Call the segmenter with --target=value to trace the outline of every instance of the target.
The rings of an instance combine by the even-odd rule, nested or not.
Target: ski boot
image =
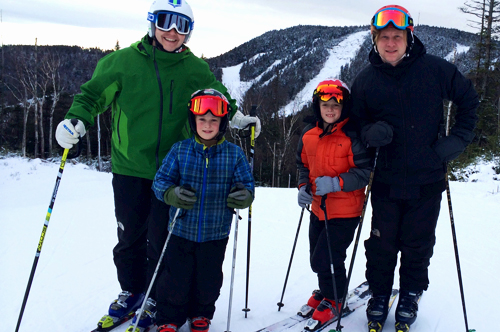
[[[418,308],[418,304],[423,293],[422,291],[417,292],[413,292],[402,290],[399,296],[399,301],[396,310],[395,318],[396,322],[395,326],[397,332],[405,332],[409,331],[410,325],[414,323],[417,317]]]
[[[135,332],[141,332],[148,331],[151,327],[151,326],[155,324],[156,312],[156,301],[151,298],[148,298],[144,307],[144,309],[139,319]],[[133,327],[135,326],[139,312],[140,309],[138,309],[130,325],[125,332],[133,332]]]
[[[166,324],[159,326],[156,331],[157,332],[177,332],[178,330],[177,326],[173,324]]]
[[[314,311],[318,306],[323,299],[324,297],[320,292],[319,290],[314,290],[311,297],[309,299],[307,303],[303,305],[297,313],[299,316],[307,318],[307,317],[311,317]]]
[[[366,312],[368,321],[368,332],[378,332],[382,331],[384,324],[388,314],[389,306],[390,295],[372,295],[368,303]]]
[[[127,291],[123,291],[118,295],[118,299],[114,300],[109,307],[108,314],[103,316],[99,322],[98,322],[96,331],[109,331],[117,326],[122,324],[126,321],[134,317],[136,308],[139,308],[144,298],[144,294],[133,294]]]
[[[202,317],[197,317],[190,319],[190,331],[193,332],[208,332],[209,330],[209,326],[211,322],[208,318]]]
[[[336,304],[335,301],[324,298],[313,313],[312,317],[308,320],[304,328],[307,331],[314,331],[320,328],[325,325],[330,323],[336,320],[342,304]]]

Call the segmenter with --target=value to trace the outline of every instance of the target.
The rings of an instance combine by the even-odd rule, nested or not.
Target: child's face
[[[326,128],[326,125],[331,124],[335,122],[340,118],[343,106],[335,101],[333,98],[328,101],[324,101],[320,100],[319,103],[321,116]]]
[[[214,140],[219,132],[220,124],[222,118],[214,116],[211,112],[207,112],[206,114],[202,115],[196,115],[195,117],[196,127],[197,133],[200,138],[205,141],[209,141]]]
[[[158,30],[160,29],[156,28],[155,33],[156,38],[161,44],[166,51],[171,52],[172,52],[179,48],[184,42],[186,36],[178,33],[175,28],[168,31]]]

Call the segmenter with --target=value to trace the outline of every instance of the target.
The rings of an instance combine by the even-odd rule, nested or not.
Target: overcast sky
[[[34,44],[37,37],[38,45],[74,45],[107,49],[113,48],[118,40],[121,47],[127,46],[143,37],[147,31],[147,13],[153,0],[1,0],[0,7],[2,11],[1,36],[2,44]],[[268,31],[282,29],[297,25],[349,26],[369,24],[371,18],[377,9],[393,2],[382,0],[358,0],[346,1],[324,0],[189,0],[195,16],[195,24],[192,37],[188,44],[193,52],[199,56],[213,57],[226,52]],[[402,0],[395,3],[408,9],[417,24],[421,24],[459,29],[465,31],[476,32],[470,25],[471,16],[462,13],[457,7],[463,6],[464,0]]]

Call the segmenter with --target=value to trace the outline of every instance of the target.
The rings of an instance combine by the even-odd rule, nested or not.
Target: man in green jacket
[[[63,148],[71,148],[94,122],[94,117],[112,107],[112,164],[115,213],[118,225],[118,243],[112,251],[122,292],[110,305],[109,313],[102,318],[98,326],[103,329],[120,323],[131,316],[141,304],[158,261],[167,233],[168,214],[169,206],[155,198],[151,187],[155,174],[166,154],[173,144],[190,136],[186,108],[192,93],[200,89],[213,88],[225,94],[234,110],[231,116],[231,126],[241,129],[254,122],[256,126],[256,137],[260,131],[259,118],[246,116],[237,110],[235,99],[231,99],[226,89],[215,77],[205,61],[195,56],[185,44],[191,36],[194,20],[191,8],[185,1],[157,0],[151,6],[148,16],[150,27],[147,35],[129,47],[113,52],[100,60],[91,79],[81,86],[81,94],[75,96],[72,106],[56,130],[56,139]],[[154,323],[156,294],[154,286],[146,306],[146,315],[141,316],[139,326],[148,326]],[[76,125],[72,125],[72,119],[77,119]]]

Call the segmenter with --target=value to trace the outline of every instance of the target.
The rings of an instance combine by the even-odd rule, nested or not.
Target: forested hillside
[[[255,161],[255,177],[260,185],[279,186],[296,186],[295,149],[299,135],[304,125],[303,119],[309,114],[308,103],[297,103],[299,93],[303,93],[308,83],[325,69],[327,58],[334,52],[349,51],[354,55],[339,70],[339,78],[350,84],[361,69],[367,65],[371,42],[367,26],[333,27],[300,25],[286,29],[270,31],[241,45],[226,53],[214,58],[205,59],[218,79],[223,81],[223,73],[230,68],[236,68],[240,86],[229,90],[238,97],[240,109],[247,114],[252,105],[256,105],[263,125],[262,135],[256,140]],[[79,92],[80,85],[89,80],[99,59],[113,50],[88,49],[66,46],[29,46],[5,45],[1,48],[2,56],[0,95],[0,153],[15,151],[27,156],[47,158],[59,153],[60,149],[54,139],[55,127],[69,109],[74,95]],[[477,35],[453,29],[424,26],[416,26],[415,33],[424,43],[428,53],[437,55],[455,63],[463,73],[471,78],[476,85],[480,81],[477,69],[480,62],[479,40]],[[498,79],[494,78],[487,85],[489,89],[488,106],[481,110],[476,141],[465,156],[461,157],[460,165],[470,163],[478,155],[495,155],[495,150],[498,145],[498,130],[499,122],[497,102],[499,96]],[[85,136],[83,158],[94,159],[99,151],[104,160],[109,160],[110,146],[110,112],[106,112],[98,121],[101,134],[99,144],[97,123]],[[226,137],[248,150],[249,141],[244,132],[232,130]],[[340,50],[347,39],[362,34],[364,39],[350,50]],[[293,113],[285,112],[284,108],[295,102]],[[491,66],[491,72],[498,72],[494,60]],[[495,49],[492,59],[499,58]]]

